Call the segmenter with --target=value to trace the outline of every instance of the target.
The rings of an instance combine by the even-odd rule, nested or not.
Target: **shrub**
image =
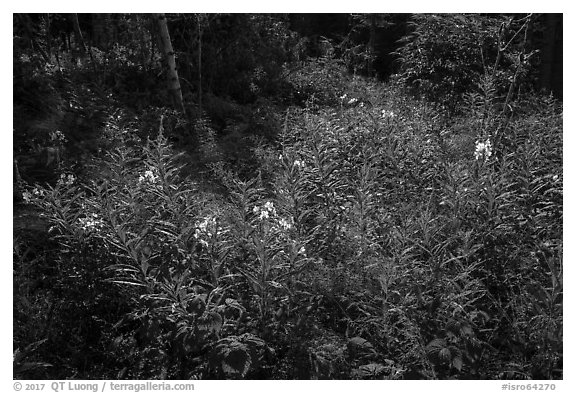
[[[525,28],[523,19],[514,25],[511,20],[506,21],[503,17],[454,14],[443,14],[433,15],[419,14],[412,17],[412,33],[403,38],[404,45],[397,51],[401,64],[400,79],[414,92],[426,98],[440,103],[451,109],[456,108],[464,93],[476,91],[481,77],[486,73],[495,75],[497,94],[504,94],[518,67],[515,61],[519,51],[524,51],[517,43],[517,31]]]

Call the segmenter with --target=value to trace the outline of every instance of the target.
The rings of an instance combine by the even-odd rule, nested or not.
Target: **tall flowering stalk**
[[[476,141],[475,153],[474,154],[476,160],[482,160],[486,161],[487,160],[491,157],[492,153],[492,145],[490,140],[489,138],[484,141],[480,140]]]

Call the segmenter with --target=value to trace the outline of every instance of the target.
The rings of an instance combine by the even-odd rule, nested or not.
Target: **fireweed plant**
[[[51,285],[43,307],[31,286],[15,286],[16,319],[43,327],[18,330],[17,341],[33,343],[15,353],[15,372],[20,376],[105,376],[111,379],[270,378],[444,379],[453,378],[562,378],[562,106],[547,97],[519,103],[532,110],[512,116],[501,116],[488,76],[464,102],[470,115],[451,119],[437,106],[411,98],[395,83],[379,89],[375,82],[355,77],[337,84],[339,91],[324,92],[333,106],[312,104],[284,111],[274,140],[253,145],[258,168],[251,176],[241,175],[221,155],[211,167],[211,180],[219,183],[218,193],[187,167],[190,157],[177,152],[162,128],[144,143],[123,143],[98,159],[90,176],[78,178],[64,171],[54,186],[29,186],[23,194],[24,202],[38,210],[48,226],[46,250],[33,249],[29,238],[15,241],[16,281],[22,283],[31,272],[46,266],[37,285]],[[48,373],[65,355],[71,369]],[[137,131],[126,126],[117,133],[128,138]],[[217,148],[215,135],[201,151]],[[84,367],[87,358],[99,366]]]

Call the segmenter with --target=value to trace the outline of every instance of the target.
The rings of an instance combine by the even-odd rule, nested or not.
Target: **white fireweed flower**
[[[302,255],[306,256],[306,250],[304,246],[303,246],[299,249],[298,254],[302,254]]]
[[[488,139],[484,142],[480,141],[476,141],[476,146],[474,156],[475,154],[475,159],[478,160],[482,158],[487,159],[492,155],[492,147],[490,139]]]
[[[98,216],[96,213],[90,213],[85,216],[87,217],[80,218],[78,219],[78,223],[81,229],[87,232],[91,232],[95,230],[97,230],[103,227],[104,223]]]
[[[51,141],[66,142],[66,138],[64,134],[59,130],[53,131],[55,132],[50,133],[50,139]]]
[[[146,170],[143,175],[140,175],[139,179],[139,183],[146,182],[151,183],[155,183],[158,179],[158,175],[155,174],[153,170]]]
[[[351,98],[348,102],[348,103],[346,104],[351,105],[357,102],[359,100],[356,98]]]
[[[206,217],[203,221],[198,224],[197,223],[197,227],[196,231],[202,233],[206,233],[210,231],[212,229],[216,227],[216,217]]]
[[[252,82],[251,82],[249,86],[250,91],[253,93],[257,93],[259,90],[258,86]]]
[[[303,168],[304,166],[304,162],[299,160],[295,160],[293,164],[295,166],[299,168]]]
[[[265,203],[264,208],[266,210],[274,215],[276,214],[276,211],[274,206],[272,202],[269,201]]]
[[[66,186],[69,186],[73,184],[75,180],[75,177],[71,174],[65,175],[67,174],[61,174],[59,179],[58,182],[59,183]]]
[[[25,191],[22,193],[22,197],[26,203],[30,203],[30,202],[32,199],[32,195],[29,191]]]
[[[381,112],[382,117],[385,118],[394,118],[396,116],[394,112],[384,109]]]
[[[208,240],[218,236],[219,235],[224,232],[223,228],[217,225],[217,217],[205,217],[200,223],[196,223],[196,226],[193,237],[201,244],[205,247],[209,246]]]
[[[279,225],[282,229],[287,230],[291,229],[292,228],[292,224],[287,220],[285,218],[281,218],[278,222]]]
[[[32,194],[37,197],[44,197],[45,195],[45,191],[43,189],[39,189],[35,187],[32,191]]]
[[[259,219],[261,220],[270,218],[270,216],[276,216],[277,214],[274,206],[272,202],[268,201],[261,207],[256,206],[252,209],[255,214],[259,214]]]

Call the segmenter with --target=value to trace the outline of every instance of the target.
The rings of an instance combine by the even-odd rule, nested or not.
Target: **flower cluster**
[[[219,234],[223,233],[223,228],[217,225],[217,221],[216,217],[206,217],[204,220],[196,224],[196,228],[193,237],[200,242],[203,246],[208,247],[208,243],[207,239],[209,239],[219,235]]]
[[[303,161],[299,160],[295,160],[293,164],[295,167],[300,168],[304,168],[304,166],[305,166]]]
[[[270,218],[270,216],[276,216],[276,210],[272,202],[269,201],[265,203],[263,207],[254,206],[253,211],[254,213],[259,215],[259,219],[261,220]]]
[[[302,160],[296,159],[292,164],[292,166],[296,167],[301,169],[305,167],[305,162]],[[284,157],[281,153],[278,158],[281,162],[284,158]]]
[[[158,176],[155,170],[146,170],[143,175],[140,175],[138,181],[140,183],[146,183],[153,184],[157,182],[158,178]]]
[[[66,175],[67,174],[61,174],[59,179],[58,182],[61,185],[67,186],[71,186],[74,182],[76,180],[74,176],[75,175],[70,174]]]
[[[476,142],[476,146],[474,156],[475,154],[475,159],[478,160],[482,158],[487,159],[492,155],[492,145],[490,139],[487,139],[485,142],[479,141]]]
[[[358,102],[360,100],[356,99],[358,98],[352,97],[346,101],[347,97],[348,97],[347,94],[345,94],[340,97],[340,100],[348,106],[352,106]],[[361,104],[363,107],[362,103]]]
[[[280,218],[278,221],[278,223],[279,227],[286,231],[292,228],[292,224],[290,221],[292,220],[288,220],[284,218]]]
[[[22,197],[26,203],[30,203],[33,199],[37,198],[41,198],[45,196],[46,194],[45,190],[36,188],[35,188],[31,190],[33,191],[25,191],[22,193]]]
[[[306,253],[306,249],[305,246],[301,243],[294,240],[290,241],[290,246],[291,250],[290,251],[292,255],[297,256],[301,256],[305,258],[307,257]]]
[[[60,143],[65,143],[67,140],[65,136],[60,130],[56,130],[56,131],[50,133],[50,140],[53,141]]]
[[[395,118],[396,115],[395,114],[393,111],[388,111],[390,110],[383,109],[381,112],[382,119],[383,118],[388,118],[390,119]]]
[[[102,219],[95,213],[87,213],[85,218],[78,218],[78,224],[83,231],[87,232],[91,232],[99,229],[103,227],[104,223]]]
[[[292,217],[285,218],[278,215],[274,206],[273,202],[268,201],[262,207],[256,206],[253,208],[253,212],[257,215],[259,221],[270,220],[270,225],[269,229],[273,232],[282,233],[291,230],[294,226],[294,221]]]

